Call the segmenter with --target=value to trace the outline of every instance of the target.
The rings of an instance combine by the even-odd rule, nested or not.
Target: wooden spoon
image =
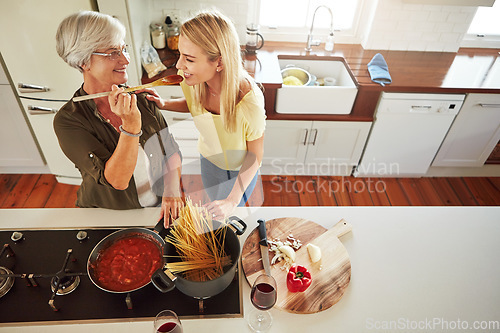
[[[157,80],[147,84],[137,86],[124,89],[124,92],[132,92],[138,90],[157,86],[161,86],[178,84],[183,81],[183,77],[179,75],[170,75]],[[95,94],[85,95],[72,98],[74,102],[77,102],[85,100],[107,96],[112,92],[103,92]]]

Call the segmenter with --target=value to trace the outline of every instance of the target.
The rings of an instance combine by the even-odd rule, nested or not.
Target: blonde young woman
[[[180,29],[179,48],[180,56],[176,66],[185,79],[181,85],[184,95],[183,99],[164,100],[152,89],[146,90],[151,94],[146,98],[156,102],[161,109],[191,113],[200,135],[198,146],[201,157],[201,170],[204,187],[211,200],[206,206],[209,212],[216,218],[222,218],[231,214],[235,207],[244,205],[256,185],[259,167],[262,161],[265,120],[264,100],[262,92],[243,67],[242,63],[239,39],[234,26],[228,18],[216,11],[206,11],[185,22]]]
[[[178,146],[168,131],[167,125],[155,103],[147,100],[144,95],[130,95],[124,92],[121,86],[127,82],[128,78],[126,70],[129,64],[129,56],[124,42],[125,28],[118,20],[108,15],[90,11],[83,11],[66,17],[60,24],[56,35],[57,51],[64,61],[81,72],[83,76],[83,85],[75,92],[74,97],[101,92],[112,91],[109,96],[77,102],[71,100],[62,107],[56,115],[54,121],[54,128],[63,152],[78,168],[82,176],[82,183],[77,193],[77,207],[96,207],[114,209],[130,209],[161,205],[161,215],[165,220],[165,226],[169,226],[172,217],[176,218],[183,203],[180,192],[180,173],[181,159]]]

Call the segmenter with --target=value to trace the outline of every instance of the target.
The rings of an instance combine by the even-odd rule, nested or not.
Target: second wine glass
[[[275,304],[277,299],[276,281],[272,276],[264,274],[258,277],[253,284],[250,297],[252,303],[257,310],[254,310],[249,314],[248,321],[250,328],[255,332],[265,332],[272,326],[272,317],[268,310],[272,308]]]
[[[166,310],[159,312],[154,321],[155,333],[183,333],[182,325],[180,321],[175,312],[169,310]]]

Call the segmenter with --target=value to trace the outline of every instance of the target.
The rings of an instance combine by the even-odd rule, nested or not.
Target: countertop
[[[342,299],[330,309],[311,315],[298,315],[272,309],[274,323],[270,332],[341,332],[373,332],[429,331],[450,332],[466,325],[470,328],[462,331],[473,331],[473,325],[497,325],[491,329],[483,328],[474,331],[499,331],[500,286],[498,258],[500,247],[499,207],[254,207],[237,209],[236,214],[245,220],[251,229],[256,227],[258,218],[269,219],[288,216],[306,218],[329,228],[343,218],[353,225],[353,231],[341,238],[350,256],[352,267],[351,282]],[[157,208],[127,211],[70,208],[66,209],[0,209],[0,220],[4,229],[97,227],[122,226],[153,226],[159,213]],[[152,320],[105,323],[61,324],[0,327],[0,332],[95,332],[152,332]],[[181,319],[185,332],[250,332],[244,318],[219,319]],[[251,305],[249,299],[250,288],[245,282],[243,291],[245,316]],[[244,242],[247,233],[239,239]]]
[[[366,50],[357,44],[336,44],[332,52],[325,51],[322,46],[313,47],[312,52],[306,52],[303,43],[271,42],[267,41],[262,49],[257,51],[257,56],[244,56],[244,66],[264,88],[266,106],[267,120],[318,120],[341,121],[372,121],[374,112],[381,92],[432,93],[491,93],[500,94],[500,49],[461,48],[457,53],[441,52],[394,51],[378,50]],[[351,71],[358,86],[358,95],[350,115],[341,115],[279,114],[275,112],[274,106],[276,95],[276,89],[280,88],[282,83],[278,61],[278,55],[288,55],[304,57],[312,59],[320,57],[344,57]],[[371,81],[368,70],[367,65],[376,53],[381,53],[387,62],[392,79],[392,83],[383,87]],[[166,75],[176,74],[175,59],[177,55],[165,49],[159,51],[160,58],[169,68],[156,77],[149,79],[143,75],[142,82],[147,83]]]
[[[276,64],[271,62],[269,66],[264,65],[279,55],[293,55],[312,58],[319,57],[344,57],[361,88],[376,88],[381,91],[430,92],[469,92],[500,93],[500,49],[482,49],[462,48],[457,53],[443,52],[390,51],[382,50],[365,50],[360,45],[348,44],[336,44],[332,52],[324,51],[321,46],[316,47],[310,52],[305,52],[303,43],[266,42],[265,47],[258,51],[257,57],[264,63],[261,71],[257,70],[255,74],[256,80],[263,83],[270,83],[275,84],[280,79],[279,72],[272,75],[268,74]],[[387,62],[392,79],[392,83],[383,87],[371,81],[368,70],[367,65],[376,53],[381,53]]]
[[[282,83],[277,57],[281,55],[294,55],[313,59],[317,57],[341,57],[345,58],[359,86],[377,88],[382,91],[390,91],[423,92],[448,90],[452,92],[469,92],[500,93],[500,49],[461,48],[457,53],[443,52],[394,51],[380,50],[366,50],[357,44],[336,44],[332,52],[324,51],[321,46],[313,47],[312,52],[305,52],[303,43],[266,42],[265,46],[257,52],[257,56],[246,56],[244,60],[246,69],[255,77],[256,81],[270,88],[279,88]],[[383,87],[371,81],[367,68],[367,65],[376,53],[381,53],[387,62],[392,79],[392,83]],[[158,76],[150,79],[143,75],[142,82],[147,83],[163,76],[177,73],[174,63],[177,55],[171,51],[164,49],[159,51],[160,57],[166,66],[171,67]]]

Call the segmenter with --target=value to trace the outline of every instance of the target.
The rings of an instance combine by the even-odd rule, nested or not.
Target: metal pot
[[[209,281],[191,281],[186,279],[180,274],[174,274],[167,269],[158,269],[153,275],[151,279],[155,287],[159,290],[164,293],[168,292],[176,288],[183,293],[189,296],[200,299],[208,298],[218,294],[227,288],[231,283],[234,277],[239,259],[241,254],[241,249],[239,239],[236,235],[242,235],[245,231],[247,227],[245,223],[239,218],[233,216],[227,219],[232,228],[213,220],[214,229],[225,228],[225,236],[224,249],[226,254],[230,255],[232,264],[226,268],[223,274],[217,278]],[[178,256],[175,247],[171,244],[167,243],[165,247],[165,254],[168,256]]]
[[[165,245],[164,239],[156,232],[145,228],[128,228],[120,230],[114,232],[102,239],[94,248],[90,254],[87,263],[87,270],[90,280],[99,288],[105,291],[113,293],[128,293],[140,289],[149,284],[150,280],[139,287],[133,289],[121,291],[110,290],[102,286],[96,276],[96,269],[98,262],[99,255],[105,250],[118,241],[125,238],[134,237],[139,237],[151,241],[157,246],[159,255],[162,259],[162,267],[164,264],[163,254]]]
[[[294,65],[289,65],[280,71],[283,79],[289,76],[294,76],[298,78],[305,86],[310,84],[312,80],[311,75],[309,72],[302,68],[293,66]]]

